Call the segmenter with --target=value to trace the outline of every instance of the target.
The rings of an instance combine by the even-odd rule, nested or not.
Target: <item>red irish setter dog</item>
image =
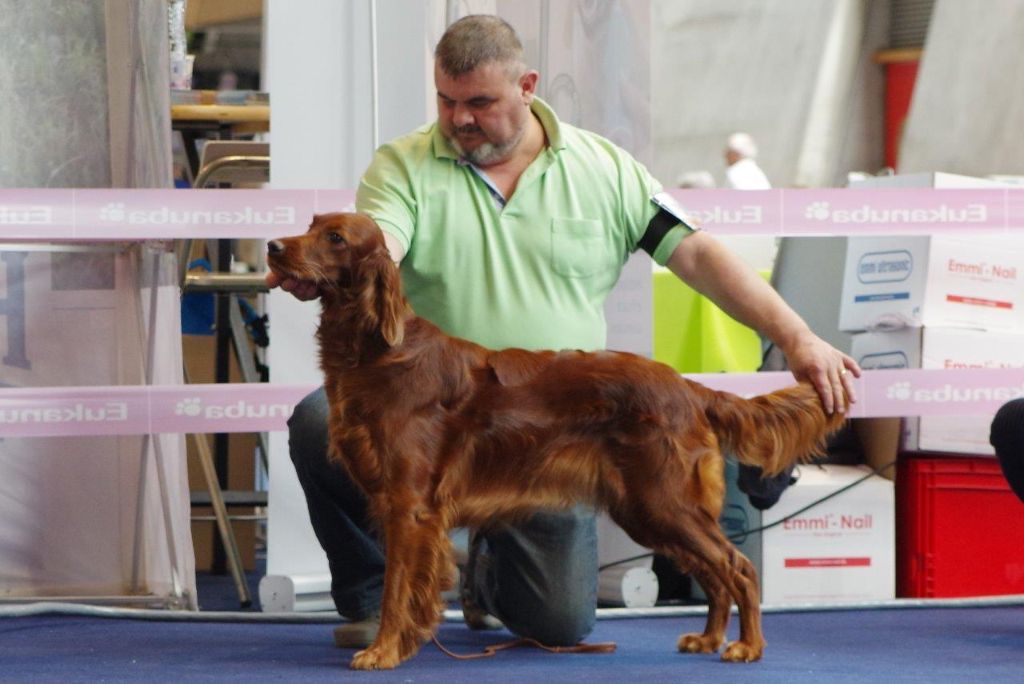
[[[748,400],[688,381],[667,366],[631,354],[610,352],[492,350],[448,335],[413,313],[402,293],[398,271],[373,220],[357,213],[316,215],[307,234],[269,242],[269,267],[280,276],[317,282],[321,291],[322,315],[317,333],[328,401],[330,453],[367,494],[371,514],[383,536],[386,564],[380,632],[372,646],[354,655],[351,665],[359,669],[392,668],[413,655],[434,632],[442,614],[441,591],[452,586],[453,566],[447,532],[455,526],[473,526],[584,502],[603,508],[635,541],[668,557],[702,584],[710,605],[704,633],[681,635],[677,644],[681,652],[712,653],[721,649],[733,600],[739,606],[740,636],[725,648],[722,659],[741,662],[759,660],[763,650],[757,575],[751,563],[725,538],[718,525],[724,494],[723,449],[771,474],[819,452],[823,439],[842,424],[842,415],[826,415],[815,391],[806,383]]]

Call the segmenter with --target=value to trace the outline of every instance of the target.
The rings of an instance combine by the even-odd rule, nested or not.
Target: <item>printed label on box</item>
[[[757,532],[757,528],[779,520],[864,476],[869,471],[863,467],[837,466],[800,466],[798,482],[786,490],[778,503],[764,513],[753,508],[736,484],[737,466],[729,461],[726,472],[727,496],[722,519],[722,528],[759,570],[763,603],[776,604],[818,602],[843,602],[892,599],[895,594],[894,523],[893,483],[879,478],[868,478],[853,488],[773,527]]]

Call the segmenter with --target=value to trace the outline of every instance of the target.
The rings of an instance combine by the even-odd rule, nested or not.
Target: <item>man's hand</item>
[[[679,278],[709,298],[731,317],[776,342],[786,358],[791,371],[797,379],[810,382],[819,394],[826,412],[846,412],[848,405],[856,401],[853,379],[860,376],[861,369],[853,359],[837,350],[813,333],[806,324],[761,277],[707,233],[700,231],[687,236],[677,247],[666,264]]]
[[[285,291],[290,293],[298,299],[303,301],[307,301],[318,298],[321,294],[315,282],[299,280],[292,278],[283,278],[273,271],[269,271],[265,279],[268,286],[271,289],[278,287]]]
[[[805,380],[811,383],[819,393],[826,412],[830,414],[834,412],[845,413],[850,405],[856,401],[853,379],[861,376],[861,369],[854,359],[836,349],[808,330],[782,349],[792,373],[799,380]]]

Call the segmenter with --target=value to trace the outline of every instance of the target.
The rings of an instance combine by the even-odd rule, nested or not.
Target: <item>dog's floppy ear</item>
[[[375,251],[363,260],[359,268],[360,285],[359,302],[361,318],[369,332],[379,331],[384,341],[391,347],[399,346],[404,338],[404,317],[407,307],[402,294],[400,277],[397,265],[392,260],[385,249]]]

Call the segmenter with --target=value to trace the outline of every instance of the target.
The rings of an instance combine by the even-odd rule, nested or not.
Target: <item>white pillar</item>
[[[263,87],[271,93],[272,188],[353,189],[373,154],[373,112],[371,36],[371,0],[268,0],[265,19],[266,75]],[[277,432],[270,435],[267,576],[259,588],[264,609],[332,609],[326,592],[327,561],[312,531],[304,498],[288,454],[286,433]],[[436,3],[419,0],[389,0],[376,3],[377,60],[379,75],[378,131],[383,142],[429,121],[427,89],[429,54],[425,32],[426,17]],[[267,356],[273,382],[319,383],[321,379],[313,337],[319,306],[314,303],[302,303],[276,290],[267,298],[272,340]],[[318,207],[320,211],[341,210],[345,207]],[[322,594],[319,601],[305,600],[311,594]]]

